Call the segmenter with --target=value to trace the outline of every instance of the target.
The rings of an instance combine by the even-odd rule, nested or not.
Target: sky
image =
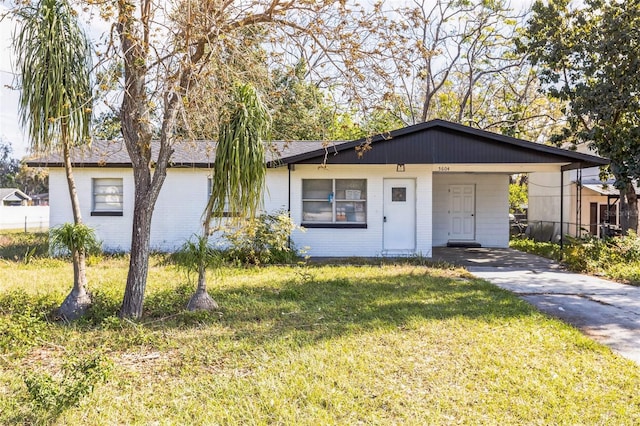
[[[19,159],[26,154],[26,142],[18,122],[18,112],[19,92],[10,88],[14,83],[14,76],[12,70],[11,40],[14,26],[8,19],[0,21],[0,138],[5,142],[11,142],[14,151],[13,156]],[[8,8],[4,5],[0,5],[0,13],[4,13]]]
[[[28,140],[21,128],[18,115],[19,95],[19,91],[12,88],[17,84],[14,78],[13,70],[14,62],[11,45],[12,35],[14,31],[14,24],[10,19],[6,18],[0,21],[0,140],[11,143],[13,150],[13,157],[17,158],[21,158],[28,154]],[[533,0],[510,0],[511,7],[515,10],[519,10],[530,5]],[[9,8],[5,5],[0,3],[0,15],[4,15]],[[88,30],[93,33],[93,28]]]

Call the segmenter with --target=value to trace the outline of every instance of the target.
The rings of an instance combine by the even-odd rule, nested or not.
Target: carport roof
[[[317,163],[323,161],[333,164],[465,164],[549,163],[562,164],[564,170],[607,165],[610,161],[601,157],[527,141],[442,120],[433,120],[368,138],[329,146],[280,159],[282,163],[302,164]]]

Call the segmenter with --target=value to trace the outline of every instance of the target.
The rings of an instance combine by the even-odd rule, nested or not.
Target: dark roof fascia
[[[130,168],[132,167],[131,163],[104,163],[82,162],[72,163],[72,167],[85,168],[85,167],[106,168]],[[58,162],[45,162],[35,159],[37,160],[28,160],[25,162],[27,166],[32,167],[62,168],[65,167],[64,163]]]
[[[439,119],[435,119],[430,121],[406,127],[367,138],[363,138],[353,141],[329,146],[328,149],[334,149],[338,152],[361,146],[367,143],[375,144],[397,138],[405,135],[422,131],[437,127],[470,135],[485,139],[497,141],[520,147],[567,158],[567,162],[574,160],[562,168],[569,167],[567,170],[605,165],[609,164],[609,160],[604,158],[572,151],[515,138]],[[325,156],[326,148],[289,157],[281,158],[279,162],[292,164]]]
[[[80,168],[132,168],[132,164],[126,152],[122,141],[115,141],[95,140],[90,151],[72,152],[72,166]],[[178,144],[168,166],[170,168],[196,168],[209,169],[213,167],[214,161],[213,148],[208,147],[198,152],[197,148],[190,155],[185,155],[180,145],[194,147],[193,142],[204,143],[214,143],[211,141],[188,141],[183,144]],[[26,160],[26,164],[31,167],[64,168],[64,163],[59,153],[53,153]],[[273,158],[279,149],[287,146],[289,142],[281,141],[273,141],[275,151],[270,150],[267,154],[267,158]],[[277,160],[270,160],[266,163],[276,167],[287,165]],[[305,152],[310,149],[301,144],[302,149],[296,152]],[[300,141],[309,142],[316,145],[313,149],[318,145],[319,141]],[[92,152],[95,148],[98,153]],[[116,156],[115,160],[109,159]]]
[[[72,163],[72,167],[85,168],[132,168],[132,164],[130,162],[126,163],[106,163],[84,162],[80,162],[76,163]],[[171,163],[167,168],[213,168],[213,163]],[[50,163],[34,160],[29,160],[25,163],[30,167],[40,167],[63,168],[65,164],[58,162],[50,162]]]
[[[327,141],[325,147],[314,149],[298,154],[287,156],[286,155],[274,160],[267,161],[266,166],[273,168],[318,159],[324,159],[326,155],[331,155],[369,143],[373,145],[414,133],[436,128],[440,128],[446,131],[456,132],[472,136],[489,141],[499,142],[525,149],[562,157],[562,163],[569,163],[562,166],[562,170],[593,167],[609,164],[609,160],[599,157],[532,142],[462,125],[457,123],[437,119],[369,137],[347,142],[339,141]],[[128,162],[89,162],[77,161],[72,164],[76,167],[114,168],[131,168],[132,164]],[[184,161],[170,163],[169,168],[212,168],[213,162],[201,162]],[[64,163],[59,161],[48,162],[43,158],[26,161],[27,165],[34,167],[64,167]],[[411,163],[408,159],[405,163]]]
[[[530,149],[541,152],[570,158],[574,160],[569,164],[562,166],[563,170],[571,170],[579,168],[584,168],[608,165],[611,160],[601,157],[564,149],[557,147],[542,144],[487,131],[466,126],[456,123],[440,120],[432,120],[442,127],[447,128],[487,139],[495,140],[527,149]]]

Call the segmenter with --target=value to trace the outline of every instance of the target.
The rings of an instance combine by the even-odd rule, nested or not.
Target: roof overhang
[[[396,164],[475,165],[476,169],[484,167],[503,168],[516,172],[538,171],[546,166],[567,170],[607,165],[609,161],[604,158],[527,141],[441,120],[433,120],[428,122],[407,127],[383,134],[348,142],[306,141],[277,141],[270,144],[267,156],[267,167],[276,167],[294,164],[353,164]],[[123,141],[95,141],[90,149],[75,148],[72,152],[72,164],[77,167],[131,168],[131,163]],[[185,141],[174,141],[172,159],[170,167],[209,168],[214,165],[216,144],[212,141]],[[62,156],[55,153],[26,161],[29,166],[42,167],[64,167]],[[159,152],[158,141],[152,143],[152,152]]]
[[[620,193],[619,189],[614,186],[615,181],[611,180],[606,182],[595,180],[591,180],[587,181],[582,181],[581,185],[583,189],[586,189],[597,193],[604,196],[613,196],[618,197]],[[634,188],[637,195],[640,195],[640,187],[634,184]]]
[[[8,201],[12,202],[17,201],[30,201],[31,199],[32,198],[25,193],[18,189],[14,189],[12,188],[4,191],[2,192],[6,192],[1,196],[2,201]]]
[[[394,164],[398,163],[413,164],[552,164],[565,170],[607,165],[609,161],[604,158],[527,141],[441,120],[434,120],[372,137],[339,144],[330,144],[318,150],[281,158],[281,162],[291,164]]]

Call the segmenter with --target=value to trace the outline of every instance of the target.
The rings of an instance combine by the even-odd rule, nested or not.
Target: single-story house
[[[37,206],[48,206],[49,204],[49,194],[47,193],[42,193],[38,194],[34,194],[31,196],[32,200],[32,205]]]
[[[509,175],[536,171],[558,173],[562,171],[607,164],[602,158],[526,141],[440,120],[433,120],[366,139],[344,142],[277,142],[267,164],[266,187],[263,199],[264,210],[269,212],[281,209],[288,211],[294,222],[306,228],[305,232],[295,232],[291,239],[298,248],[306,247],[310,256],[387,256],[414,255],[431,256],[433,247],[452,245],[479,245],[487,247],[507,247],[509,238],[509,216],[508,193]],[[129,159],[123,142],[94,142],[90,151],[75,151],[73,155],[74,173],[85,222],[95,229],[106,250],[125,251],[130,247],[134,190],[133,176]],[[207,202],[215,144],[202,142],[176,144],[171,167],[157,202],[152,223],[151,247],[156,250],[170,251],[178,247],[193,234],[199,232],[202,212]],[[62,160],[55,155],[27,162],[31,166],[50,167],[51,227],[72,220]]]
[[[0,188],[0,206],[26,206],[32,198],[20,190],[16,188]]]

